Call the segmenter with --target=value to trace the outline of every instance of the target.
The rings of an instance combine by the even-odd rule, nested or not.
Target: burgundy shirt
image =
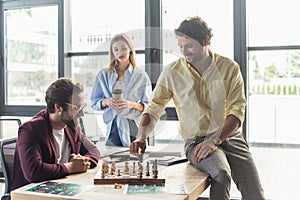
[[[57,154],[55,146],[55,140],[50,123],[49,115],[46,110],[42,110],[30,120],[19,127],[18,135],[14,160],[14,164],[10,189],[12,190],[33,182],[39,182],[48,180],[61,178],[69,175],[67,170],[63,163],[57,164]],[[79,127],[75,129],[67,126],[64,130],[71,147],[71,153],[83,155],[90,158],[91,168],[96,167],[99,159],[100,159],[100,153],[96,146],[87,139],[80,131]]]

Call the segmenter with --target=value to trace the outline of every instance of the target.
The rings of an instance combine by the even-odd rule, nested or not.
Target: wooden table
[[[113,185],[94,185],[94,177],[98,170],[99,166],[96,168],[88,170],[86,173],[74,174],[62,179],[57,179],[53,181],[69,183],[74,183],[88,185],[92,185],[92,188],[85,192],[75,197],[55,197],[49,195],[30,192],[24,191],[28,188],[36,184],[30,184],[12,191],[11,194],[12,200],[34,200],[47,199],[51,200],[56,199],[77,199],[92,200],[99,199],[103,200],[126,199],[130,200],[133,199],[139,199],[148,200],[159,199],[186,200],[188,199],[193,200],[197,199],[200,194],[208,187],[209,183],[208,175],[205,173],[197,169],[187,162],[186,162],[163,168],[160,172],[165,177],[166,181],[166,186],[170,187],[169,186],[181,184],[185,184],[189,194],[187,195],[161,194],[128,194],[130,195],[123,194],[123,189],[115,189]]]

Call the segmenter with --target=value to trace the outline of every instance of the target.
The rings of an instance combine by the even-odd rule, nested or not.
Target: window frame
[[[0,98],[0,116],[32,116],[41,110],[45,108],[45,106],[21,105],[5,105],[5,99],[7,95],[6,74],[5,48],[4,29],[5,24],[4,23],[4,14],[5,10],[22,8],[50,6],[57,5],[58,9],[58,64],[57,62],[58,68],[58,77],[62,77],[64,74],[64,43],[63,45],[64,37],[64,25],[63,27],[64,21],[64,1],[58,0],[39,0],[25,1],[19,0],[21,1],[0,1],[1,8],[0,15],[1,26],[0,35],[0,65],[1,65],[0,69],[0,73],[2,78],[0,84],[0,96],[3,98]]]
[[[70,32],[70,11],[68,7],[70,0],[36,0],[28,2],[23,0],[15,1],[5,0],[0,0],[1,12],[0,19],[3,23],[4,13],[4,9],[20,8],[34,6],[58,5],[58,50],[59,54],[58,73],[58,77],[66,76],[71,77],[71,57],[91,55],[91,53],[103,55],[104,54],[108,54],[108,52],[74,52],[68,51],[71,44],[67,41],[64,41],[64,34]],[[247,76],[246,71],[246,35],[245,37],[246,29],[246,24],[245,26],[246,19],[245,15],[246,9],[246,4],[245,0],[234,0],[233,6],[234,18],[234,59],[240,64],[244,80]],[[145,69],[149,76],[154,89],[158,78],[163,68],[161,64],[162,62],[162,52],[160,49],[150,48],[146,48],[145,51],[137,51],[137,54],[145,54]],[[162,20],[162,9],[161,11],[162,0],[145,0],[145,28],[157,28],[157,30],[161,30]],[[45,107],[41,106],[5,105],[4,98],[0,98],[0,116],[32,116]],[[168,120],[178,120],[175,108],[171,107],[167,107],[165,115],[161,119]],[[1,32],[0,31],[1,39],[0,37],[1,58],[0,63],[1,65],[4,46],[4,24],[2,23]],[[0,89],[1,87],[0,95],[4,97],[6,89],[5,78],[0,83]],[[146,42],[154,42],[154,37],[146,32]],[[158,63],[159,68],[152,69],[147,63]],[[2,77],[5,77],[5,70],[3,65],[0,70]],[[155,40],[161,46],[162,42]],[[244,127],[246,127],[246,123],[244,123]],[[247,82],[245,82],[245,89]]]

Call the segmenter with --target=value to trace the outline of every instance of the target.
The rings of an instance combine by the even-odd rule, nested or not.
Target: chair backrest
[[[0,118],[0,137],[1,139],[6,138],[11,138],[17,136],[19,126],[21,125],[21,120],[18,118]]]
[[[3,173],[5,178],[5,188],[4,192],[5,194],[10,192],[9,190],[11,182],[12,169],[13,169],[14,156],[16,145],[16,138],[12,138],[8,139],[0,140],[0,156],[1,164],[3,169]]]

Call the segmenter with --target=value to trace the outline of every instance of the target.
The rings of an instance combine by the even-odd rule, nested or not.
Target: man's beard
[[[66,120],[64,116],[64,112],[62,112],[62,114],[60,116],[61,121],[66,124],[66,125],[70,127],[75,128],[79,126],[79,119],[74,118],[76,117],[76,116],[72,119],[71,120],[67,119]]]

